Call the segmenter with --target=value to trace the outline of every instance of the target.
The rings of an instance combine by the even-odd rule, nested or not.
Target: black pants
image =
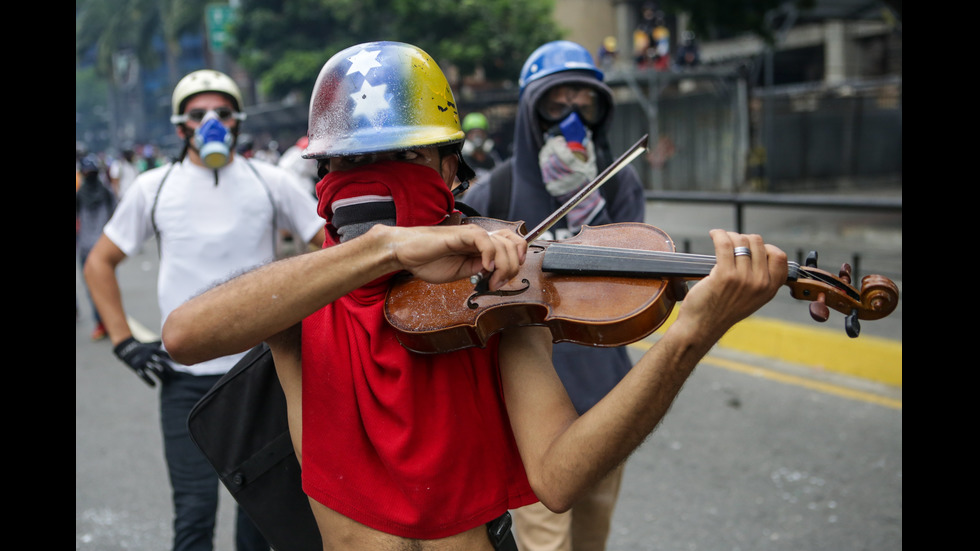
[[[187,426],[187,420],[191,409],[221,376],[195,376],[179,372],[169,371],[164,378],[161,390],[161,421],[163,433],[165,455],[173,494],[174,514],[174,534],[173,551],[212,551],[219,497],[218,492],[219,479],[214,469],[191,439]],[[238,508],[236,531],[236,547],[238,551],[268,551],[271,547],[242,509]]]

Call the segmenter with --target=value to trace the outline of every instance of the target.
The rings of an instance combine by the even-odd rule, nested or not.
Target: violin
[[[492,335],[508,327],[538,325],[549,327],[554,342],[569,342],[598,347],[613,347],[633,343],[650,335],[666,321],[677,301],[683,300],[689,281],[706,277],[715,263],[715,256],[677,253],[670,237],[657,227],[640,223],[622,223],[584,228],[577,236],[563,241],[537,241],[529,243],[527,258],[517,276],[497,291],[490,291],[483,280],[475,286],[469,280],[434,285],[411,276],[397,281],[389,288],[384,313],[402,346],[419,353],[447,352],[475,346],[483,347]],[[816,267],[816,253],[811,253],[803,265],[790,261],[786,284],[794,298],[811,302],[810,313],[814,321],[827,321],[831,308],[846,315],[845,330],[853,339],[860,333],[860,320],[878,320],[894,312],[900,292],[892,280],[876,274],[863,277],[860,291],[851,285],[851,267],[845,263],[837,276]],[[471,216],[462,222],[476,224],[490,231],[508,227],[522,235],[523,224]]]
[[[488,231],[509,228],[528,240],[528,255],[517,276],[496,292],[488,289],[486,273],[452,283],[432,284],[411,276],[399,277],[388,290],[383,313],[403,347],[419,353],[447,352],[476,346],[483,347],[494,334],[508,327],[537,325],[549,327],[554,342],[569,342],[598,347],[617,347],[644,339],[661,326],[667,319],[677,301],[684,300],[688,281],[706,277],[715,263],[714,256],[677,253],[673,240],[659,228],[641,223],[622,223],[583,228],[575,237],[559,242],[538,239],[558,220],[645,150],[648,136],[644,136],[636,144],[535,228],[527,232],[523,222],[509,222],[479,217],[466,218],[462,223],[477,224]],[[837,276],[816,267],[817,255],[812,251],[803,265],[789,261],[787,283],[795,299],[810,301],[810,316],[817,321],[827,321],[830,308],[845,314],[845,332],[854,339],[860,333],[860,320],[878,320],[890,314],[897,306],[899,290],[891,280],[877,274],[863,277],[860,292],[851,285],[851,267],[845,263]]]

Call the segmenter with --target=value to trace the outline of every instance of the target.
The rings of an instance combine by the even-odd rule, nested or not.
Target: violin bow
[[[555,223],[566,215],[594,191],[604,184],[647,149],[648,135],[647,133],[613,163],[594,179],[582,188],[564,204],[525,236],[526,240],[530,243],[538,238],[551,228]]]
[[[573,196],[532,230],[524,236],[526,241],[530,243],[540,237],[558,221],[566,215],[589,195],[609,180],[637,157],[646,151],[649,135],[645,134],[635,144],[588,184],[584,186]],[[471,284],[478,285],[485,280],[489,274],[484,270],[470,277]]]

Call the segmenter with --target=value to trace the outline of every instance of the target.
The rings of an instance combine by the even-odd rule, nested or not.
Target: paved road
[[[843,375],[829,370],[717,347],[688,382],[664,423],[628,461],[623,491],[615,516],[608,550],[723,551],[816,550],[895,551],[902,548],[902,387]],[[76,289],[83,317],[76,321],[76,549],[99,551],[131,550],[166,551],[171,536],[169,496],[159,434],[156,394],[112,357],[109,343],[89,341],[88,307],[76,271]],[[798,237],[834,247],[826,256],[851,254],[844,249],[859,247],[869,266],[901,282],[901,220],[897,231],[887,224],[851,231],[863,237],[844,243],[838,238]],[[120,266],[124,298],[132,317],[152,333],[160,329],[154,295],[156,252],[152,245]],[[865,334],[898,346],[900,368],[901,309],[890,320],[865,324]],[[804,307],[782,298],[764,313],[792,324],[809,324]],[[218,550],[232,550],[232,500],[224,493],[216,542]],[[679,242],[687,232],[678,220],[659,224]],[[792,244],[791,233],[779,237]],[[630,349],[640,354],[643,342]]]

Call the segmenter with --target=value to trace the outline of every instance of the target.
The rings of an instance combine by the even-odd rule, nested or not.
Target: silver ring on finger
[[[744,246],[740,247],[734,247],[734,257],[744,256],[751,257],[751,252],[749,248]]]

